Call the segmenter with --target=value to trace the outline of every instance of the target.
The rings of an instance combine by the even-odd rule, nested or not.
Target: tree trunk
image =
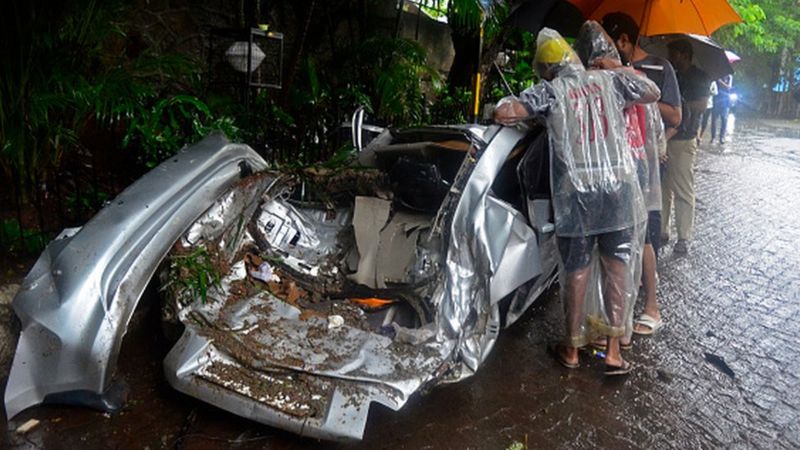
[[[283,90],[283,95],[280,103],[285,106],[287,103],[291,94],[291,89],[294,83],[299,65],[304,53],[305,45],[308,35],[310,26],[314,12],[316,0],[311,0],[307,12],[306,16],[301,28],[299,28],[297,43],[284,85]]]
[[[460,88],[467,89],[472,89],[472,81],[478,65],[480,38],[477,32],[469,33],[460,32],[459,30],[453,30],[452,37],[455,54],[447,79],[448,91],[452,93]]]

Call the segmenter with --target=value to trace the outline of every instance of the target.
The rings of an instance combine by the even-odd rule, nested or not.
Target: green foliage
[[[31,253],[39,252],[44,249],[50,237],[38,230],[34,229],[23,228],[16,219],[5,219],[0,224],[0,248],[10,253],[24,252]]]
[[[85,191],[69,193],[65,199],[65,205],[67,209],[75,211],[81,210],[91,211],[95,209],[97,205],[109,200],[110,196],[108,193],[97,189],[94,186],[90,184]]]
[[[718,34],[718,39],[727,45],[736,45],[740,50],[755,51],[761,53],[774,53],[780,51],[783,47],[794,49],[800,37],[800,12],[797,7],[796,1],[788,0],[767,0],[756,2],[752,0],[732,0],[731,4],[743,19],[742,23],[736,24],[721,30]]]
[[[451,0],[447,12],[448,22],[451,26],[468,30],[478,30],[484,17],[483,12],[477,0]]]
[[[141,103],[134,106],[134,111],[130,116],[123,145],[128,146],[133,142],[137,143],[142,152],[140,156],[147,167],[152,168],[166,158],[176,153],[183,146],[196,141],[214,131],[220,131],[230,138],[237,139],[239,131],[231,118],[224,116],[215,118],[207,105],[196,97],[188,95],[177,95],[166,98],[157,99],[151,107]]]
[[[3,61],[0,79],[0,168],[9,176],[13,171],[19,174],[23,185],[30,186],[35,178],[43,179],[59,162],[63,153],[80,147],[78,132],[91,106],[88,97],[86,73],[100,62],[99,50],[105,41],[120,33],[116,20],[121,7],[121,1],[110,1],[101,4],[95,0],[74,0],[54,4],[40,0],[23,3],[16,2],[4,12],[0,26]]]
[[[484,31],[489,40],[492,39],[501,32],[502,26],[510,10],[509,2],[502,0],[494,0],[490,1],[478,0],[451,0],[448,2],[447,13],[448,22],[452,27],[464,30],[472,30],[477,33],[482,23],[486,26]]]
[[[221,277],[215,265],[214,259],[204,247],[198,247],[188,254],[172,253],[169,262],[169,280],[161,289],[166,289],[176,285],[180,291],[188,292],[193,299],[200,299],[203,304],[207,303],[209,288],[221,288]]]
[[[438,19],[444,17],[446,17],[447,13],[448,0],[419,0],[419,5],[420,9],[432,17]]]
[[[2,65],[0,81],[0,167],[7,176],[16,173],[21,181],[18,192],[32,191],[35,180],[46,181],[56,173],[64,156],[83,150],[82,131],[89,125],[125,130],[126,144],[136,143],[142,147],[142,162],[151,167],[164,157],[176,152],[181,146],[216,128],[235,135],[237,131],[229,118],[214,116],[208,106],[191,95],[171,95],[172,91],[187,92],[197,81],[197,65],[184,57],[173,55],[158,55],[147,52],[132,58],[120,51],[126,36],[121,24],[128,8],[123,1],[71,0],[56,5],[40,0],[24,4],[18,2],[4,21],[3,34],[17,46],[8,46],[2,50],[7,61],[17,62]]]
[[[357,71],[347,74],[348,78],[355,80],[361,91],[370,98],[369,105],[379,117],[397,126],[404,126],[421,123],[425,118],[425,112],[427,104],[423,90],[425,82],[429,82],[434,91],[441,87],[443,81],[437,71],[427,64],[426,50],[419,43],[406,39],[394,39],[383,37],[374,37],[367,40],[357,47],[352,63],[346,66]]]
[[[534,84],[539,79],[532,65],[536,46],[535,45],[536,36],[528,32],[522,32],[519,37],[519,41],[512,44],[517,50],[509,52],[505,55],[509,58],[507,64],[502,68],[503,72],[503,76],[511,91],[515,95]],[[490,85],[490,98],[495,101],[510,94],[507,88],[498,74],[493,72]]]
[[[461,124],[469,122],[466,112],[470,110],[472,102],[472,92],[468,89],[462,88],[458,88],[451,92],[446,89],[442,89],[437,96],[430,109],[430,122],[434,124]]]
[[[143,167],[151,167],[208,133],[219,130],[231,138],[266,147],[286,160],[315,161],[337,152],[329,163],[337,166],[350,151],[336,138],[341,124],[358,105],[366,106],[378,119],[393,126],[465,122],[470,100],[468,91],[443,92],[441,75],[427,64],[426,50],[414,41],[375,36],[342,44],[336,59],[310,46],[301,57],[296,82],[288,93],[263,90],[251,99],[249,111],[233,97],[208,95],[199,76],[201,64],[179,55],[161,54],[149,48],[128,51],[131,4],[123,0],[67,0],[55,3],[35,0],[28,2],[13,2],[2,19],[3,64],[0,68],[0,169],[8,179],[21,180],[15,191],[32,195],[38,186],[51,185],[64,160],[89,155],[86,143],[98,130],[113,136],[127,152],[135,154]],[[469,28],[480,24],[481,12],[478,1],[425,0],[430,11],[447,12],[452,22]],[[68,208],[89,211],[113,193],[83,191],[90,194],[63,193]],[[495,7],[489,19],[504,14],[505,6]]]
[[[347,58],[327,62],[311,55],[301,61],[297,79],[288,94],[288,101],[279,101],[272,92],[263,91],[252,100],[250,111],[244,111],[236,103],[230,103],[218,109],[228,115],[234,116],[242,137],[248,142],[263,143],[280,161],[291,166],[318,161],[343,148],[337,137],[341,125],[358,106],[364,106],[380,120],[396,126],[404,126],[426,123],[430,120],[428,93],[442,88],[441,76],[427,64],[426,52],[418,43],[405,39],[395,39],[387,37],[373,37],[357,44],[347,52]]]
[[[334,170],[339,169],[346,166],[356,155],[355,149],[351,143],[346,143],[339,147],[329,159],[320,164],[321,167]]]
[[[754,99],[758,98],[776,83],[781,76],[787,76],[793,69],[792,61],[800,54],[800,10],[795,0],[731,0],[731,4],[743,19],[742,23],[727,26],[715,33],[714,38],[724,46],[737,52],[743,60],[735,64],[737,83]]]

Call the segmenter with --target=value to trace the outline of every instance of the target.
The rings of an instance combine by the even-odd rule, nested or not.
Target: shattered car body
[[[174,388],[243,417],[308,436],[325,439],[359,439],[363,434],[370,405],[373,401],[398,411],[415,391],[472,376],[491,351],[501,327],[513,323],[554,279],[557,261],[549,198],[528,195],[517,174],[535,134],[498,126],[455,126],[383,131],[360,152],[358,163],[344,171],[288,173],[266,170],[267,165],[253,150],[212,135],[142,177],[81,229],[62,233],[43,253],[12,304],[23,325],[4,400],[9,419],[29,406],[48,402],[107,407],[115,364],[129,320],[145,287],[157,272],[162,282],[164,320],[182,333],[164,361],[165,376]]]

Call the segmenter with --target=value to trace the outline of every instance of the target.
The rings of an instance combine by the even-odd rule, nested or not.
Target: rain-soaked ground
[[[688,257],[673,257],[669,247],[661,254],[659,294],[666,326],[653,337],[636,339],[634,349],[625,354],[637,367],[630,377],[611,380],[603,377],[600,361],[583,354],[581,370],[562,369],[545,351],[545,344],[560,335],[562,315],[556,288],[550,291],[521,321],[501,335],[493,353],[477,375],[459,384],[440,387],[423,396],[416,396],[398,413],[374,405],[362,443],[328,445],[333,448],[476,448],[505,449],[515,442],[527,442],[529,448],[800,448],[800,178],[800,127],[780,122],[740,121],[729,145],[701,145],[697,166],[697,234]],[[12,448],[177,448],[181,449],[250,448],[298,449],[323,447],[324,443],[298,437],[233,415],[171,390],[161,374],[161,360],[168,349],[160,341],[155,307],[138,312],[120,357],[120,374],[131,385],[130,401],[121,413],[114,415],[67,407],[36,407],[22,413],[8,426],[12,430],[32,417],[42,422],[25,435],[10,431],[3,435]]]

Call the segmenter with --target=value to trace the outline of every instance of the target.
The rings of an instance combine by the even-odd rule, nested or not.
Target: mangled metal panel
[[[435,294],[433,302],[437,307],[438,341],[454,340],[456,344],[456,353],[453,358],[457,365],[453,379],[460,379],[474,373],[492,349],[499,331],[501,319],[497,303],[490,302],[491,285],[495,279],[502,283],[496,270],[502,265],[513,269],[512,273],[503,274],[507,279],[526,282],[529,261],[518,258],[526,252],[509,253],[507,261],[503,264],[505,250],[503,245],[509,241],[516,215],[511,210],[504,207],[491,207],[498,203],[490,195],[492,183],[514,147],[524,136],[523,132],[514,128],[493,128],[494,134],[485,150],[478,160],[462,192],[454,214],[450,230],[445,272],[445,281]],[[530,240],[528,245],[537,247],[536,240]],[[510,224],[504,227],[498,224]]]
[[[369,331],[360,321],[360,309],[347,308],[347,303],[328,300],[331,314],[348,317],[335,326],[317,311],[303,308],[296,299],[277,297],[277,289],[266,288],[261,282],[251,293],[241,287],[249,281],[245,260],[233,261],[220,286],[210,290],[205,301],[190,298],[179,304],[178,317],[186,327],[184,334],[165,360],[165,372],[170,383],[181,391],[257,421],[318,438],[337,439],[361,437],[371,402],[378,402],[394,409],[400,408],[412,393],[433,378],[449,353],[448,345],[420,342],[415,346]],[[307,226],[317,210],[297,207],[283,199],[281,193],[290,180],[279,180],[272,183],[263,183],[264,190],[222,196],[219,203],[209,210],[210,215],[223,210],[252,214],[250,230],[268,225],[262,218],[265,210],[295,211],[290,215],[282,215],[281,227],[303,234],[304,239],[316,240],[321,227],[341,231],[342,225]],[[214,227],[204,233],[192,227],[188,233],[204,236],[198,240],[215,252],[223,250],[217,247],[239,231],[229,225],[224,231]],[[277,234],[260,244],[292,252],[286,232]],[[321,284],[338,285],[336,281],[321,279],[342,276],[337,271],[316,271]],[[326,242],[332,258],[343,255],[334,242]],[[235,253],[240,256],[254,241],[244,238]],[[274,261],[275,267],[293,268],[294,262]],[[203,217],[198,223],[216,223],[212,219]],[[316,260],[320,264],[335,267],[330,261]],[[253,211],[252,204],[261,204]],[[300,264],[312,264],[309,259]]]
[[[6,412],[9,419],[27,407],[43,402],[48,395],[75,391],[74,401],[92,403],[103,394],[109,384],[127,325],[144,288],[154,273],[158,264],[173,243],[219,196],[244,175],[267,167],[263,159],[247,146],[228,143],[222,136],[211,136],[166,161],[130,186],[75,234],[56,240],[47,247],[26,278],[12,305],[22,324],[22,331],[5,391]]]

